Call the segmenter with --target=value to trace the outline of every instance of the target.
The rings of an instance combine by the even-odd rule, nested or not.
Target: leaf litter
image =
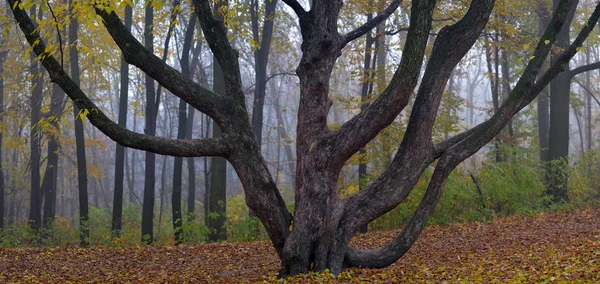
[[[491,283],[522,282],[527,283],[572,282],[591,283],[600,282],[600,207],[542,213],[536,216],[515,216],[496,218],[489,222],[469,222],[427,227],[411,250],[393,265],[384,269],[365,269],[355,268],[346,270],[335,278],[330,272],[313,273],[286,278],[284,282],[297,283],[343,283],[470,282]],[[243,283],[278,282],[276,277],[280,262],[269,241],[254,242],[220,243],[196,245],[168,246],[147,246],[39,248],[0,248],[0,283]],[[384,245],[396,235],[398,231],[368,233],[354,238],[351,246],[359,248],[372,248]]]

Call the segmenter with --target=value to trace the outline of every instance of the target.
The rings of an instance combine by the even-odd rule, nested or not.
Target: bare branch
[[[224,22],[213,15],[213,11],[210,6],[209,1],[205,0],[193,0],[195,11],[198,17],[199,22],[206,40],[211,50],[224,72],[223,72],[225,83],[225,96],[233,97],[239,105],[245,109],[245,96],[244,96],[238,60],[238,52],[232,48],[227,35],[227,29],[224,24]],[[216,11],[217,14],[223,11]]]
[[[302,17],[307,13],[297,0],[281,0],[285,3],[294,10],[294,11],[297,15],[297,16],[301,18]]]
[[[436,145],[437,156],[442,155],[445,151],[461,149],[461,158],[465,158],[471,155],[488,142],[507,124],[511,117],[531,102],[558,74],[564,70],[564,66],[571,60],[595,26],[600,18],[600,2],[595,9],[573,43],[559,56],[548,70],[533,84],[540,67],[545,60],[558,33],[562,27],[572,1],[563,1],[553,16],[551,22],[539,42],[533,56],[509,97],[492,117],[471,129],[459,134]]]
[[[83,110],[87,110],[87,116],[91,123],[101,131],[115,141],[124,146],[166,155],[181,156],[222,156],[227,157],[230,151],[230,148],[227,142],[232,138],[227,137],[208,139],[178,140],[158,137],[153,137],[131,131],[115,123],[106,116],[87,96],[71,78],[66,73],[58,61],[50,54],[45,52],[46,46],[26,12],[18,7],[21,1],[15,0],[8,0],[9,3],[16,19],[27,40],[32,47],[34,52],[41,58],[41,62],[46,69],[52,81],[60,86],[74,103],[78,107]]]
[[[102,17],[105,27],[108,31],[115,42],[122,51],[124,57],[127,62],[136,66],[155,80],[161,85],[190,105],[214,119],[220,124],[224,123],[222,117],[217,115],[222,109],[222,104],[227,100],[221,96],[215,94],[199,85],[189,78],[187,78],[178,71],[162,61],[159,57],[151,53],[128,31],[114,11],[109,14],[104,10],[96,8],[96,13]]]
[[[577,75],[585,72],[597,69],[600,69],[600,62],[596,62],[596,63],[589,64],[587,65],[581,66],[572,70],[567,73],[570,75],[568,76],[572,78]]]
[[[368,21],[366,23],[352,31],[344,35],[345,40],[346,44],[362,36],[373,29],[380,23],[386,20],[399,6],[402,2],[402,0],[393,0],[388,7],[383,10],[380,14]]]
[[[337,131],[333,133],[337,150],[344,162],[378,134],[383,129],[389,125],[405,107],[418,82],[419,72],[423,63],[424,52],[431,28],[432,16],[436,1],[418,1],[413,3],[415,6],[411,13],[410,26],[400,64],[388,86],[379,97],[372,102],[366,109],[348,121]]]
[[[588,91],[588,95],[594,99],[600,108],[600,100],[597,99],[593,94],[592,90],[591,90],[586,86],[580,82],[580,81],[575,78],[572,80],[574,81],[583,88],[587,93]]]

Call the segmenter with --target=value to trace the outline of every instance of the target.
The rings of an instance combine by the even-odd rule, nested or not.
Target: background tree
[[[41,214],[42,200],[40,168],[41,159],[40,146],[41,134],[38,127],[41,118],[42,94],[44,82],[43,75],[43,71],[38,60],[36,60],[36,53],[31,53],[31,86],[32,90],[30,104],[31,102],[31,121],[30,150],[31,156],[30,160],[31,180],[31,191],[30,206],[29,223],[31,228],[35,230],[40,228],[42,224],[42,218]],[[40,19],[42,15],[41,8],[38,13],[35,4],[30,10],[31,15],[39,14],[36,18]]]
[[[89,245],[89,216],[88,193],[87,165],[84,136],[83,120],[80,114],[81,108],[74,104],[73,109],[74,115],[75,133],[77,168],[77,183],[79,203],[79,216],[80,238],[80,245],[85,246]],[[76,17],[72,17],[69,26],[69,42],[70,72],[73,82],[76,86],[80,86],[79,52],[77,46],[79,23]],[[73,7],[73,1],[71,0],[68,4]]]
[[[113,207],[112,224],[111,228],[115,236],[119,236],[122,225],[123,190],[124,186],[125,162],[125,147],[117,143],[116,147],[115,166],[114,190]],[[118,120],[119,127],[127,127],[129,80],[129,65],[121,55],[120,78],[119,109]],[[130,5],[126,5],[125,10],[124,23],[127,30],[131,31],[133,10]]]
[[[3,128],[5,115],[4,110],[4,63],[8,54],[9,50],[6,44],[6,37],[9,35],[8,32],[3,32],[3,36],[0,40],[0,124]],[[5,210],[5,179],[4,174],[5,170],[3,166],[3,157],[4,147],[2,143],[3,141],[3,131],[0,131],[0,230],[5,228],[4,222],[5,216],[4,212]]]
[[[142,240],[144,243],[151,244],[154,237],[153,232],[154,212],[155,192],[156,154],[148,150],[145,155],[145,171],[142,220]],[[154,86],[154,81],[150,75],[145,75],[145,82],[146,103],[145,108],[145,134],[151,136],[156,136],[156,116],[155,111],[156,107],[156,96]],[[145,5],[144,36],[144,46],[151,54],[154,50],[153,44],[154,40],[153,32],[154,28],[154,15],[153,0],[148,0]]]

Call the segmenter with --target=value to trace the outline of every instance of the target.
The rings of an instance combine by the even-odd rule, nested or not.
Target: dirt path
[[[565,281],[600,282],[600,208],[589,208],[565,212],[544,213],[535,217],[527,216],[517,216],[497,219],[489,223],[472,222],[445,226],[434,226],[427,228],[415,246],[401,259],[392,266],[382,270],[354,269],[344,272],[336,279],[326,273],[296,276],[291,282],[389,283],[402,282],[440,282],[446,280],[450,282],[528,282]],[[66,283],[70,282],[165,283],[203,283],[274,282],[279,263],[274,251],[268,242],[226,243],[173,247],[167,246],[145,247],[41,248],[20,248],[12,249],[0,248],[0,283]],[[377,247],[394,237],[394,232],[377,232],[354,238],[353,247]]]

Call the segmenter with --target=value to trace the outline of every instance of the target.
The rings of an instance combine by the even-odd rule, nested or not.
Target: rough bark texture
[[[223,22],[214,15],[208,0],[193,0],[194,7],[207,42],[223,72],[224,89],[222,93],[210,92],[163,63],[144,48],[123,26],[116,14],[97,9],[107,30],[124,53],[126,60],[157,80],[177,96],[212,118],[222,132],[219,138],[188,140],[151,137],[125,130],[112,123],[100,111],[88,113],[88,118],[95,126],[120,143],[130,147],[179,156],[217,156],[227,159],[235,169],[243,185],[248,205],[262,222],[282,262],[282,275],[328,269],[337,274],[345,266],[382,267],[392,264],[412,246],[443,193],[444,184],[451,170],[490,141],[505,127],[514,115],[528,104],[563,70],[564,64],[573,57],[598,20],[600,4],[596,9],[574,42],[558,56],[550,68],[538,77],[541,67],[548,55],[559,31],[565,22],[573,0],[561,1],[525,69],[510,94],[491,118],[469,130],[434,145],[431,135],[445,86],[454,68],[479,37],[489,17],[494,4],[493,0],[473,1],[464,17],[454,24],[441,28],[435,41],[415,98],[405,136],[387,170],[355,195],[342,199],[337,196],[336,183],[344,163],[389,124],[406,106],[418,83],[436,1],[412,1],[410,24],[400,63],[388,87],[366,108],[335,131],[328,129],[326,120],[331,103],[328,92],[332,68],[347,43],[371,30],[397,8],[400,1],[393,1],[382,13],[355,30],[343,35],[337,30],[338,14],[343,2],[339,0],[314,0],[308,12],[296,0],[282,0],[297,13],[302,31],[302,57],[297,70],[300,81],[300,103],[298,112],[295,211],[293,217],[288,211],[262,156],[247,113],[236,51],[230,45]],[[349,243],[357,229],[394,208],[408,195],[425,169],[436,161],[435,170],[423,199],[407,226],[391,243],[381,248],[367,251],[350,248]],[[62,72],[56,60],[50,56],[42,61],[52,77],[80,107],[94,107],[93,103]],[[15,8],[14,13],[28,41],[33,44],[39,37],[25,12]],[[45,44],[41,42],[32,49],[39,54],[44,53]],[[12,8],[16,0],[9,0]]]
[[[111,229],[115,237],[119,237],[122,224],[123,197],[124,187],[125,157],[125,147],[119,144],[116,145],[115,170],[115,177],[113,205],[112,224]],[[118,125],[121,127],[126,128],[127,123],[128,101],[129,75],[129,65],[122,56],[121,58],[120,75],[120,89],[119,98]],[[128,5],[125,8],[125,18],[124,20],[126,29],[130,32],[132,24],[132,7]]]

